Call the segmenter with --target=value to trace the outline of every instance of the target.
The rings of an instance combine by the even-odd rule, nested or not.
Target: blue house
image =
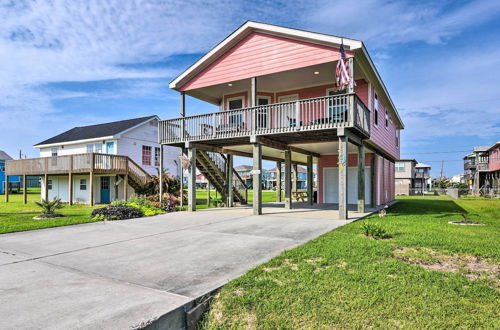
[[[0,194],[4,194],[5,192],[5,161],[8,160],[12,160],[12,158],[5,152],[1,150],[0,151]],[[18,176],[13,176],[9,177],[9,182],[15,182],[17,186],[18,185],[20,181],[20,177]]]

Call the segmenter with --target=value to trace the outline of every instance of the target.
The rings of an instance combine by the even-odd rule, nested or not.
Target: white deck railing
[[[199,141],[217,139],[241,137],[256,135],[276,134],[303,131],[310,131],[346,127],[354,127],[369,136],[370,132],[370,113],[368,109],[355,94],[341,94],[343,95],[328,96],[283,103],[279,103],[235,110],[223,111],[206,114],[160,121],[159,126],[159,142],[165,144],[189,141]]]

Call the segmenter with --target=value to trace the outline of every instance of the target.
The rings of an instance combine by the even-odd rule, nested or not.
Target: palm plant
[[[47,215],[53,215],[57,209],[59,209],[63,208],[63,206],[60,198],[54,198],[53,200],[43,199],[39,203],[38,201],[34,201],[35,204],[41,208],[43,209],[42,214]]]

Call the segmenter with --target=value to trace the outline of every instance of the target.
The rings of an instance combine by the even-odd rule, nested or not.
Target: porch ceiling
[[[277,92],[288,91],[301,88],[327,84],[333,84],[335,79],[335,68],[338,61],[330,62],[301,68],[257,77],[257,90],[261,92]],[[224,95],[247,91],[251,89],[250,79],[244,79],[230,82],[231,86],[226,83],[188,91],[185,92],[191,96],[216,105],[219,105]],[[363,73],[355,66],[354,75],[355,79],[363,79]],[[319,75],[314,73],[319,71]]]

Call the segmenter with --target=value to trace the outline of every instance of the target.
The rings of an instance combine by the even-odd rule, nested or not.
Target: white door
[[[324,168],[324,203],[338,203],[338,168]],[[357,167],[349,167],[348,170],[348,204],[357,204],[357,199],[358,171]],[[370,169],[368,166],[365,170],[365,204],[371,204],[371,192]]]

